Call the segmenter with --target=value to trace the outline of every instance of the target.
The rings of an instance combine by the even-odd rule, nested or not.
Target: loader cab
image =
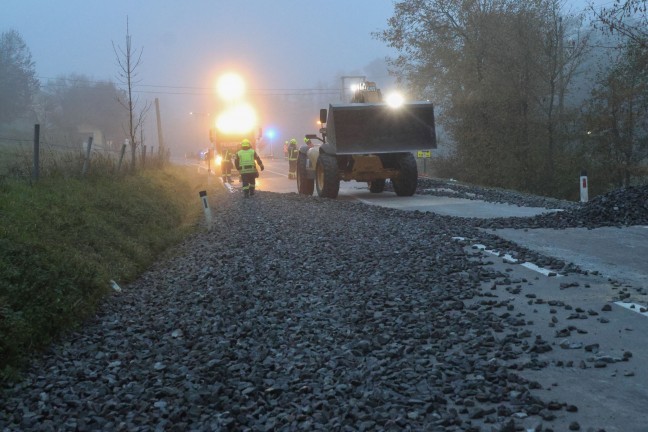
[[[383,102],[382,94],[380,89],[378,89],[375,82],[368,81],[364,81],[355,88],[351,101],[351,103],[379,103]]]
[[[375,92],[377,91],[377,87],[375,82],[366,81],[361,84],[361,89],[365,91],[371,91]]]

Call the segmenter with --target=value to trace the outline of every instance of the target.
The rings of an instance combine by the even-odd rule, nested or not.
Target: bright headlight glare
[[[242,78],[238,75],[234,73],[229,73],[220,77],[217,83],[217,89],[218,93],[223,99],[231,101],[242,97],[245,92],[245,83]]]
[[[404,97],[399,93],[392,93],[387,96],[386,101],[386,102],[389,106],[393,108],[397,108],[403,105],[404,101]]]
[[[253,130],[257,122],[256,114],[252,108],[252,107],[246,104],[242,104],[226,111],[219,116],[216,121],[216,126],[221,133],[228,134],[247,134]]]

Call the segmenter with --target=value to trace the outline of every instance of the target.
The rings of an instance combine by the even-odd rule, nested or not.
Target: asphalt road
[[[525,378],[542,383],[536,394],[546,401],[572,401],[578,407],[578,418],[587,419],[587,423],[580,421],[583,431],[592,425],[607,432],[648,431],[644,412],[648,404],[648,371],[644,362],[648,357],[648,346],[645,335],[648,330],[648,313],[642,311],[638,303],[617,302],[620,292],[630,292],[634,302],[647,303],[647,296],[636,291],[636,285],[610,281],[606,275],[572,274],[565,276],[547,276],[542,270],[509,263],[505,258],[483,251],[480,258],[492,262],[491,268],[509,273],[512,285],[492,287],[487,284],[484,289],[497,296],[488,300],[508,301],[514,308],[511,313],[533,322],[533,332],[540,335],[551,346],[552,350],[542,355],[554,367],[536,368],[532,366],[534,354],[529,354],[528,360],[531,366],[520,372]],[[557,411],[555,430],[567,431],[571,420],[569,412]],[[619,361],[627,353],[631,354],[629,361]],[[473,245],[466,244],[466,252],[474,251]],[[532,431],[536,424],[527,424]]]
[[[526,378],[542,383],[537,395],[546,400],[577,400],[578,417],[609,432],[635,432],[648,431],[645,411],[648,406],[648,371],[644,362],[648,357],[648,307],[648,227],[638,226],[625,228],[571,229],[501,229],[490,232],[536,252],[576,264],[589,274],[556,275],[531,263],[511,262],[506,255],[507,251],[494,250],[488,245],[477,245],[460,238],[454,239],[463,243],[466,252],[497,270],[508,273],[512,282],[510,286],[484,286],[496,300],[510,302],[516,312],[533,322],[533,328],[551,347],[551,351],[543,355],[556,367],[534,369],[530,367],[521,372]],[[486,218],[513,216],[531,216],[548,210],[470,200],[431,196],[396,197],[394,193],[370,194],[364,183],[342,182],[339,199],[360,201],[368,204],[408,210],[429,211],[445,215]],[[258,181],[257,189],[281,193],[296,193],[296,181],[287,179],[288,165],[286,160],[265,158],[265,168]],[[556,411],[555,430],[569,430],[570,412]],[[235,182],[231,193],[238,193],[239,184]],[[527,431],[538,425],[529,423]]]
[[[504,258],[506,251],[491,251],[488,245],[465,244],[466,253],[474,253],[477,247],[482,249],[474,258],[490,262],[495,269],[510,274],[512,280],[520,283],[491,289],[491,294],[514,305],[515,311],[533,319],[534,328],[553,348],[546,355],[552,363],[565,366],[537,369],[530,368],[522,372],[525,377],[543,384],[537,394],[546,400],[576,400],[580,418],[586,418],[590,424],[605,428],[606,432],[648,431],[644,412],[648,406],[648,370],[643,362],[648,358],[648,346],[645,336],[648,332],[648,313],[643,309],[648,303],[648,228],[648,227],[637,227],[585,229],[501,229],[490,232],[531,250],[575,264],[590,273],[551,276],[551,272],[529,263],[513,263]],[[342,182],[338,199],[360,201],[367,204],[407,210],[429,211],[445,215],[482,218],[535,215],[551,210],[471,200],[422,195],[398,197],[393,193],[371,194],[364,183]],[[259,189],[282,193],[296,193],[296,181],[287,179],[287,162],[283,160],[266,160],[266,169],[261,177]],[[557,411],[556,430],[569,430],[570,414],[564,411]],[[632,355],[630,361],[614,361]],[[620,302],[620,294],[631,296]],[[557,331],[571,329],[559,337]],[[513,296],[511,287],[521,290]],[[529,430],[538,425],[528,424]]]
[[[648,288],[648,227],[636,226],[619,228],[614,227],[591,229],[581,228],[557,229],[503,229],[494,231],[498,236],[545,255],[571,262],[588,271],[597,271],[610,278]],[[429,211],[444,215],[464,217],[487,218],[521,216],[532,216],[553,210],[473,200],[425,195],[415,195],[411,197],[398,197],[394,192],[384,192],[380,194],[371,194],[364,183],[350,182],[341,182],[339,200],[357,200],[367,204],[405,210]],[[287,179],[288,164],[284,159],[266,159],[266,169],[259,180],[259,189],[282,193],[296,193],[296,181]]]

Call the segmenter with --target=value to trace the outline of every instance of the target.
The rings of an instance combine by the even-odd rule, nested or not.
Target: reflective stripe
[[[247,173],[252,173],[256,172],[255,163],[255,154],[254,150],[250,149],[244,149],[239,151],[238,152],[239,164],[241,168],[240,173],[244,174]]]
[[[298,150],[296,149],[290,149],[289,154],[289,160],[297,160],[298,156]]]

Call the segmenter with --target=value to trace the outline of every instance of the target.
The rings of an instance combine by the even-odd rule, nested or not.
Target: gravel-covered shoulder
[[[648,185],[620,188],[603,195],[595,197],[586,203],[575,202],[521,193],[516,191],[467,185],[448,180],[434,179],[420,179],[417,193],[423,194],[480,200],[490,202],[511,204],[526,207],[538,207],[558,210],[533,217],[515,217],[472,220],[473,225],[488,228],[560,228],[583,227],[592,228],[610,226],[648,225]]]
[[[580,207],[579,203],[548,197],[539,196],[515,191],[498,188],[484,187],[460,183],[456,181],[447,179],[420,178],[418,183],[417,194],[443,196],[447,197],[486,201],[489,202],[510,204],[525,207],[537,207],[551,209],[575,209]]]
[[[219,192],[212,197],[215,228],[184,241],[172,258],[163,261],[109,300],[94,320],[34,362],[23,383],[4,390],[0,412],[0,431],[37,430],[204,431],[233,430],[354,430],[516,431],[529,419],[550,422],[558,411],[571,410],[575,401],[543,401],[532,393],[543,384],[526,381],[518,371],[548,366],[540,357],[549,345],[530,330],[508,301],[493,300],[483,284],[512,284],[507,275],[495,273],[466,253],[453,236],[477,238],[480,232],[465,220],[416,212],[405,212],[342,201],[261,192],[251,199]]]

